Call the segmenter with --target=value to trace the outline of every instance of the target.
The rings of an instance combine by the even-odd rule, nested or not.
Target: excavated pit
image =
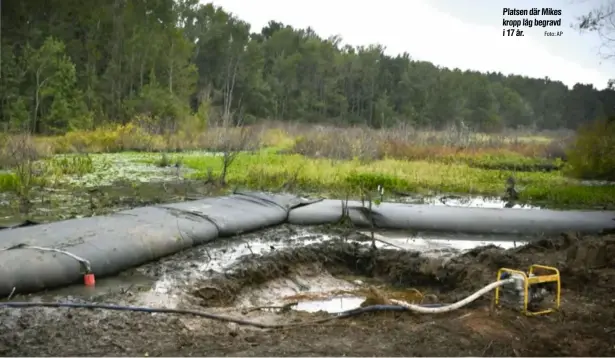
[[[270,305],[285,304],[294,296],[300,294],[305,296],[297,308],[305,307],[307,311],[314,311],[318,305],[325,304],[328,312],[355,305],[364,296],[362,292],[366,287],[357,283],[373,275],[369,265],[372,260],[371,233],[324,227],[297,227],[290,225],[283,225],[278,227],[207,245],[144,266],[122,276],[130,279],[144,275],[156,278],[150,288],[143,290],[137,296],[143,303],[176,307],[186,302],[195,305],[194,296],[203,298],[197,305],[203,307],[222,307],[229,303],[246,288],[268,284],[272,289],[258,288],[265,297],[258,298],[254,293],[238,299],[246,304],[232,305],[233,309],[257,305]],[[507,248],[525,244],[519,237],[497,237],[498,241],[490,241],[485,237],[468,236],[465,241],[459,237],[441,235],[412,234],[401,232],[381,232],[375,234],[377,252],[392,256],[379,258],[393,262],[411,262],[416,265],[437,265],[478,246],[487,246]],[[309,302],[309,295],[321,297],[323,302]],[[407,270],[402,275],[413,271]]]
[[[375,249],[364,243],[364,238],[353,234],[352,238],[336,239],[294,248],[287,248],[262,255],[245,256],[226,270],[196,284],[196,288],[189,293],[201,307],[234,307],[242,309],[258,306],[266,307],[283,306],[296,301],[295,309],[313,312],[321,310],[331,313],[357,308],[366,300],[371,298],[369,293],[370,287],[376,287],[390,298],[403,299],[416,303],[427,298],[431,303],[452,302],[463,298],[496,279],[496,271],[501,267],[518,268],[530,265],[515,253],[529,249],[521,248],[506,251],[494,245],[483,246],[469,250],[447,251],[448,255],[421,252],[417,250],[400,250],[396,248],[383,248]],[[552,264],[557,266],[559,259],[552,258],[541,264]],[[531,246],[546,245],[546,241]]]
[[[551,315],[529,318],[510,308],[491,309],[491,294],[455,312],[435,315],[422,315],[405,312],[371,313],[329,323],[284,330],[262,330],[185,316],[78,310],[35,309],[3,311],[0,326],[0,352],[4,355],[138,355],[177,356],[181,355],[304,356],[320,355],[493,356],[603,356],[615,354],[615,299],[615,237],[578,237],[572,234],[533,242],[515,248],[513,240],[488,244],[474,239],[474,248],[439,238],[404,238],[402,233],[380,233],[377,249],[371,249],[371,239],[363,235],[325,228],[300,229],[286,225],[280,227],[189,250],[127,272],[105,284],[104,279],[90,297],[97,301],[204,310],[264,323],[295,323],[306,322],[360,306],[380,303],[372,288],[376,288],[383,296],[418,303],[454,302],[495,280],[497,270],[502,267],[525,269],[532,264],[553,265],[561,270],[563,291],[561,311]],[[86,293],[67,290],[31,298],[77,300]]]

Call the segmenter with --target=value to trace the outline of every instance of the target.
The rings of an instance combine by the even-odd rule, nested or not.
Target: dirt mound
[[[434,292],[442,300],[450,301],[458,299],[494,280],[498,268],[526,269],[531,263],[558,266],[562,275],[563,294],[561,312],[539,317],[526,317],[511,309],[492,309],[486,298],[471,306],[447,314],[423,315],[395,312],[374,313],[329,323],[279,331],[243,330],[215,321],[193,320],[188,324],[184,319],[171,316],[119,312],[107,313],[67,310],[0,310],[0,355],[162,355],[323,356],[349,355],[364,356],[611,356],[615,355],[615,313],[613,309],[615,288],[615,236],[578,237],[573,234],[540,241],[513,250],[505,250],[494,247],[481,247],[449,260],[428,258],[417,253],[383,249],[374,250],[341,240],[286,250],[276,250],[264,256],[246,256],[227,272],[201,283],[192,290],[193,298],[209,310],[221,310],[232,303],[242,292],[263,286],[275,279],[301,274],[361,275],[384,283]],[[279,319],[290,322],[311,320],[309,314],[290,311],[279,314]],[[242,313],[230,311],[234,316]]]

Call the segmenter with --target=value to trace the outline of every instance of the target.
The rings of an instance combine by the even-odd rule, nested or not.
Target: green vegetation
[[[341,197],[384,186],[388,192],[435,194],[446,193],[503,195],[507,178],[513,175],[519,184],[520,200],[560,207],[599,207],[615,205],[615,186],[583,186],[577,179],[615,180],[615,146],[613,121],[592,121],[615,116],[615,91],[579,84],[570,89],[558,81],[518,76],[440,68],[428,62],[413,61],[409,54],[386,56],[381,45],[342,46],[340,38],[323,39],[310,29],[298,29],[273,21],[256,33],[245,22],[219,8],[193,0],[144,1],[50,4],[40,1],[5,3],[1,44],[0,113],[0,187],[0,194],[9,193],[26,211],[41,188],[110,186],[121,179],[134,185],[154,175],[136,164],[147,163],[154,169],[176,177],[185,176],[218,188],[241,187],[270,190],[301,191]]]
[[[113,129],[73,132],[57,137],[10,137],[13,149],[6,145],[4,153],[31,153],[32,157],[19,163],[29,163],[33,179],[27,176],[28,170],[17,171],[0,175],[0,191],[12,192],[24,200],[30,197],[31,187],[61,185],[96,187],[113,184],[120,180],[136,183],[156,178],[135,166],[142,162],[161,169],[169,167],[176,177],[182,176],[204,183],[212,183],[219,187],[240,187],[264,190],[299,192],[340,198],[348,196],[359,198],[364,190],[373,190],[381,184],[388,194],[403,193],[433,195],[450,193],[495,196],[504,196],[506,179],[511,175],[516,178],[520,192],[519,201],[552,207],[601,208],[615,206],[615,186],[588,186],[564,175],[574,173],[577,153],[586,151],[578,145],[572,147],[570,163],[551,156],[550,142],[542,140],[522,140],[512,137],[472,134],[463,137],[442,132],[405,132],[403,136],[394,130],[377,130],[356,127],[344,129],[329,127],[284,128],[279,127],[212,128],[193,136],[192,141],[182,140],[181,134],[173,136],[149,135],[140,128],[131,124]],[[182,152],[164,151],[165,143],[174,142],[182,144]],[[151,144],[160,145],[158,153],[146,152]],[[99,154],[52,154],[72,151],[76,148],[85,153]],[[582,143],[584,138],[593,132],[582,131],[576,142]],[[215,151],[210,153],[188,150],[200,147]],[[127,149],[138,151],[109,154]]]
[[[52,157],[51,159],[47,161],[47,169],[51,172],[49,173],[56,176],[67,175],[73,175],[82,176],[86,174],[94,172],[95,168],[92,160],[89,155],[85,154],[86,155],[68,155]]]
[[[269,151],[240,154],[228,174],[229,183],[251,188],[266,190],[298,191],[310,193],[317,193],[339,198],[349,193],[352,197],[359,197],[361,186],[373,191],[380,184],[390,192],[405,192],[426,194],[461,193],[492,196],[503,196],[506,178],[511,175],[511,171],[470,168],[467,164],[445,163],[431,163],[424,161],[406,161],[391,159],[380,160],[364,163],[358,160],[339,161],[321,158],[308,158],[295,154],[280,154]],[[517,172],[515,175],[521,186],[520,200],[555,207],[594,207],[598,205],[615,206],[615,186],[584,186],[564,177],[560,172]],[[204,179],[209,172],[218,173],[222,171],[222,161],[215,156],[191,155],[182,154],[181,159],[184,165],[197,171],[189,176],[196,179]],[[142,162],[155,163],[159,158],[141,158]],[[171,155],[171,161],[176,159]]]
[[[570,164],[568,172],[574,176],[587,179],[610,180],[615,180],[615,119],[608,121],[597,121],[585,126],[581,128],[572,148],[569,153],[569,162]]]
[[[381,45],[375,44],[356,47],[342,45],[339,37],[321,38],[311,29],[297,29],[273,20],[260,31],[221,8],[194,0],[78,3],[72,2],[53,4],[35,0],[26,2],[7,2],[3,3],[2,60],[0,83],[0,129],[50,135],[78,129],[92,129],[107,124],[122,124],[147,114],[154,120],[147,125],[148,132],[163,134],[181,131],[189,135],[221,122],[250,124],[265,118],[281,121],[310,123],[327,122],[338,125],[365,125],[376,128],[403,125],[407,127],[498,132],[512,128],[524,128],[529,131],[575,129],[582,124],[600,117],[614,115],[615,91],[598,91],[590,85],[577,84],[570,90],[563,83],[547,79],[440,68],[431,63],[412,60],[412,54],[386,55]]]

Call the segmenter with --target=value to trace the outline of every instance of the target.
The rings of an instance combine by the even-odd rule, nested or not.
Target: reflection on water
[[[131,275],[124,275],[102,278],[97,277],[95,286],[85,286],[82,282],[72,285],[39,293],[27,295],[23,297],[14,297],[13,300],[21,300],[25,298],[34,301],[52,301],[67,300],[71,301],[77,299],[90,299],[110,293],[124,292],[149,291],[153,286],[156,281],[152,278],[141,274],[136,273]]]
[[[482,246],[492,245],[507,249],[518,247],[528,243],[523,237],[499,235],[491,237],[485,236],[452,234],[448,235],[444,234],[424,234],[410,235],[409,233],[401,231],[385,231],[374,233],[377,247],[390,248],[419,251],[430,256],[447,256],[454,255]],[[370,232],[362,232],[365,236],[371,236]]]
[[[338,296],[327,299],[319,300],[300,301],[293,309],[312,313],[322,311],[330,313],[338,313],[349,310],[359,308],[366,298],[365,297],[351,296]]]
[[[418,198],[408,197],[403,199],[402,202],[409,203],[438,206],[466,207],[471,208],[496,208],[501,209],[505,208],[518,209],[540,209],[540,207],[526,204],[509,203],[497,197],[471,196],[435,196],[433,197],[424,197]]]

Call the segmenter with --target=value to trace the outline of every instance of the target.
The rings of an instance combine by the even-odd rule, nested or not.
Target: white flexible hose
[[[391,299],[390,301],[394,304],[405,307],[412,311],[419,313],[433,313],[431,314],[450,312],[458,309],[474,301],[480,297],[500,286],[515,282],[518,278],[508,278],[510,279],[501,280],[494,282],[486,286],[462,300],[452,304],[440,307],[426,307],[418,305],[410,304],[404,301]]]
[[[20,244],[15,246],[0,250],[1,251],[7,251],[17,249],[30,249],[42,251],[53,252],[63,254],[72,258],[79,262],[87,272],[91,271],[91,264],[88,260],[71,253],[67,251],[58,249],[45,247],[25,245],[26,244]]]

